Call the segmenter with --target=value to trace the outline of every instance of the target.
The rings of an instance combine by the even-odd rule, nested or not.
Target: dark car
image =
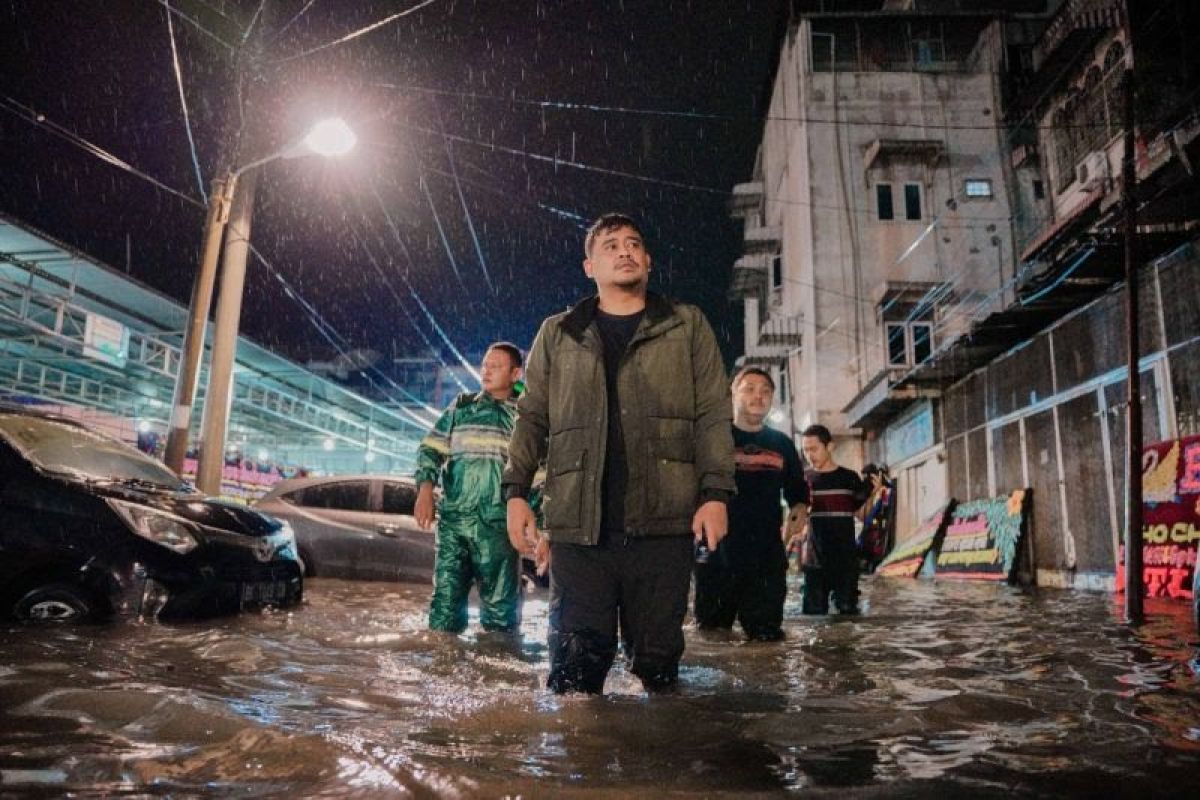
[[[300,601],[304,587],[293,534],[287,524],[245,507],[213,500],[189,488],[161,463],[131,447],[91,431],[73,421],[28,410],[0,407],[0,615],[25,620],[79,620],[112,616],[165,617],[206,616],[266,605],[288,606]]]
[[[432,532],[421,530],[413,517],[416,489],[411,479],[374,475],[343,475],[296,478],[282,481],[254,505],[259,510],[289,522],[295,532],[299,554],[308,576],[432,583],[437,538]]]

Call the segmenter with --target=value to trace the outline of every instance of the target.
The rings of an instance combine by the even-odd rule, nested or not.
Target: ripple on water
[[[887,580],[864,581],[868,613],[856,619],[803,619],[793,593],[787,609],[783,644],[744,643],[739,632],[713,636],[690,629],[678,693],[651,697],[621,663],[613,669],[604,698],[556,696],[545,690],[547,606],[542,596],[529,599],[522,638],[478,634],[476,623],[460,637],[425,630],[428,587],[312,580],[305,605],[289,614],[255,614],[203,623],[0,630],[0,785],[99,793],[137,792],[349,796],[587,793],[623,797],[633,792],[738,794],[802,788],[836,795],[847,787],[884,788],[914,795],[1088,794],[1116,781],[1166,795],[1196,784],[1200,771],[1200,688],[1189,663],[1197,657],[1187,614],[1164,614],[1136,632],[1124,627],[1107,596]]]

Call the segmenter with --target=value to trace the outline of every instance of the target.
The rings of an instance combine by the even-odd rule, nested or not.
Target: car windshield
[[[17,414],[0,414],[0,434],[16,447],[25,457],[39,467],[49,471],[71,474],[93,480],[151,484],[179,491],[188,488],[179,478],[162,464],[137,450],[101,435],[76,426],[53,420]]]

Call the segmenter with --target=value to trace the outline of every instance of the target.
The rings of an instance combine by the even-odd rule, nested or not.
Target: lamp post
[[[256,168],[276,160],[312,154],[339,156],[353,148],[357,137],[340,118],[319,121],[305,137],[269,155],[246,164],[215,181],[206,224],[201,264],[193,291],[180,368],[176,380],[171,424],[166,451],[166,465],[177,473],[182,472],[198,376],[221,239],[224,246],[220,293],[218,298],[201,436],[201,450],[196,482],[199,489],[207,494],[219,494],[227,425],[233,385],[232,378],[256,185]]]

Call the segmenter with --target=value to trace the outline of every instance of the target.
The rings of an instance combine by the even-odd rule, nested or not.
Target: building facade
[[[783,46],[753,180],[735,188],[732,211],[745,221],[747,255],[735,265],[733,290],[746,307],[746,359],[770,365],[785,383],[792,431],[818,421],[834,430],[844,463],[887,462],[898,480],[898,539],[951,496],[964,502],[1032,485],[1035,523],[1023,574],[1041,584],[1111,588],[1123,515],[1123,311],[1121,288],[1124,242],[1120,231],[1123,75],[1137,64],[1138,259],[1141,264],[1145,441],[1185,436],[1196,424],[1196,344],[1196,203],[1190,166],[1195,153],[1195,59],[1176,45],[1182,16],[1196,16],[1186,3],[1138,3],[1132,21],[1119,0],[1075,0],[1062,3],[987,4],[988,11],[945,13],[911,1],[850,13],[798,13]]]

